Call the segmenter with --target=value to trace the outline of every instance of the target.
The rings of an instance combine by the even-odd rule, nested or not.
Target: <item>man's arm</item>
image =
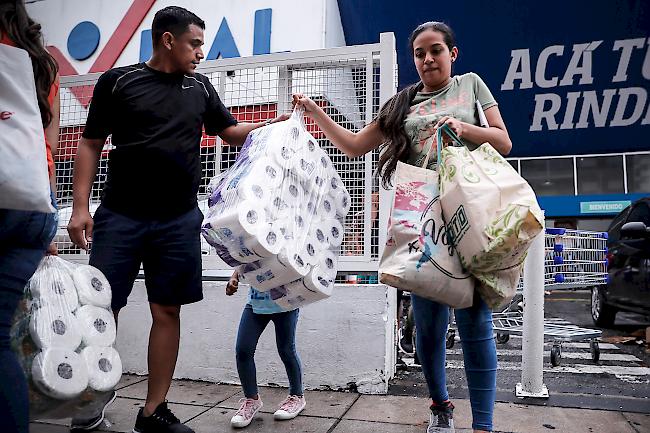
[[[72,242],[84,250],[88,250],[88,242],[92,241],[93,220],[89,211],[89,200],[93,182],[96,175],[98,163],[105,140],[106,139],[97,139],[81,138],[75,158],[73,177],[73,210],[71,218],[67,228]]]
[[[240,146],[244,143],[248,134],[255,129],[277,122],[287,120],[290,116],[290,114],[282,114],[276,118],[268,120],[264,122],[256,123],[237,123],[236,125],[232,125],[224,129],[218,134],[223,141],[229,145]]]

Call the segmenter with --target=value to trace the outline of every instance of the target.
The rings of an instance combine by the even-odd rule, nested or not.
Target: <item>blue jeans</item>
[[[496,389],[497,356],[493,333],[491,311],[477,293],[472,307],[455,311],[456,321],[462,344],[465,369],[469,392],[473,418],[472,429],[492,431],[493,413]],[[445,363],[446,353],[446,335],[449,317],[449,307],[417,296],[412,295],[412,306],[417,333],[416,338],[417,352],[428,387],[431,399],[436,403],[441,403],[449,399],[446,385]]]
[[[259,338],[270,321],[274,322],[277,348],[281,359],[285,366],[290,385],[289,390],[290,395],[303,395],[301,362],[296,350],[295,340],[296,330],[299,314],[299,309],[288,312],[269,314],[255,314],[251,306],[247,303],[242,314],[237,337],[236,348],[236,358],[238,373],[246,399],[257,395],[258,391],[254,355]]]
[[[0,417],[3,433],[28,433],[29,407],[27,383],[22,369],[10,346],[10,332],[16,308],[23,297],[24,287],[35,271],[56,231],[57,219],[55,214],[0,209],[0,412]]]

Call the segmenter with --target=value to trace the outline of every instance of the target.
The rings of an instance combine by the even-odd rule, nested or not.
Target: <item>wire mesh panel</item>
[[[553,288],[564,288],[587,287],[596,285],[607,284],[607,233],[561,229],[546,229],[545,242],[545,286]]]
[[[241,122],[261,122],[291,111],[291,93],[301,93],[311,98],[339,124],[352,131],[358,131],[373,119],[378,111],[380,104],[394,93],[396,80],[394,69],[394,40],[391,36],[392,44],[377,44],[293,53],[286,53],[239,59],[229,59],[205,62],[197,70],[207,76],[234,117]],[[311,119],[305,118],[306,127],[330,157],[351,195],[352,203],[346,222],[346,236],[341,249],[341,267],[350,270],[376,268],[379,255],[379,185],[375,175],[378,159],[378,150],[358,158],[350,159],[333,146]],[[66,77],[62,78],[60,145],[56,159],[57,193],[61,209],[59,227],[55,240],[63,254],[85,254],[71,245],[65,228],[71,216],[72,194],[72,171],[74,155],[86,121],[88,106],[98,74],[84,76]],[[207,211],[207,187],[210,179],[231,167],[238,156],[239,148],[204,134],[200,144],[202,176],[198,200],[202,211]],[[110,136],[103,149],[91,195],[91,214],[97,208],[106,177],[108,156],[112,148]],[[204,269],[226,269],[227,267],[203,241]],[[390,71],[381,71],[382,56],[389,59]],[[382,89],[393,89],[389,94],[379,94]],[[391,81],[390,86],[382,86],[381,80]]]

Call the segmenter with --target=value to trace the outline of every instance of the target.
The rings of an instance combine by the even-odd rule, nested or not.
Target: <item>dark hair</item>
[[[45,128],[52,122],[52,112],[48,98],[52,84],[56,81],[58,70],[58,65],[44,47],[40,24],[33,21],[28,15],[22,0],[16,0],[8,2],[4,1],[0,2],[0,31],[5,34],[17,47],[26,50],[31,58],[37,96],[43,127]]]
[[[392,175],[395,171],[398,161],[406,162],[410,155],[411,142],[404,129],[404,120],[409,113],[410,105],[417,93],[423,89],[423,83],[419,82],[405,88],[392,97],[382,106],[376,120],[381,131],[386,140],[382,146],[382,151],[378,165],[378,171],[382,180],[382,184],[386,187],[390,187]],[[444,23],[431,21],[421,24],[412,32],[409,38],[409,49],[412,54],[414,41],[423,31],[432,30],[442,33],[445,43],[451,51],[455,45],[455,40],[452,29]]]
[[[175,6],[169,6],[160,10],[155,14],[152,25],[152,41],[154,46],[158,45],[164,33],[169,32],[177,37],[186,32],[191,24],[198,25],[201,29],[205,29],[205,22],[195,14],[181,7]]]

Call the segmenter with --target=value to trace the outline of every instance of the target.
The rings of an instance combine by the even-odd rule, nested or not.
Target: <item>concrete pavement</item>
[[[286,395],[286,389],[264,387],[259,392],[265,405],[261,413],[245,431],[270,433],[279,432],[340,433],[424,433],[428,419],[428,400],[418,397],[363,395],[346,392],[324,391],[306,391],[307,407],[301,416],[291,421],[277,422],[273,420],[272,414]],[[497,403],[495,411],[495,432],[508,433],[650,433],[650,415],[626,412],[524,405],[515,403]],[[190,426],[198,433],[232,432],[229,421],[242,395],[238,386],[176,380],[172,385],[168,398],[171,408],[179,418]],[[146,392],[146,377],[125,375],[119,385],[117,401],[107,410],[107,422],[100,430],[114,432],[130,432],[133,427],[137,410],[143,403]],[[468,400],[453,400],[456,407],[455,420],[458,433],[471,433],[471,414]],[[31,433],[67,433],[69,420],[43,420],[31,424]]]

